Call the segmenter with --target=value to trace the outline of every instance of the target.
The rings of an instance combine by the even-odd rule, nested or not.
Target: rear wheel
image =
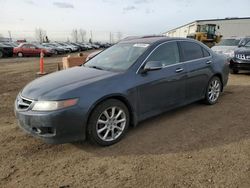
[[[18,52],[17,55],[19,57],[23,57],[23,53],[22,52]]]
[[[218,100],[222,89],[222,84],[220,78],[216,76],[215,76],[209,81],[206,92],[205,103],[211,105],[215,104]]]
[[[121,140],[125,133],[128,127],[129,123],[129,113],[127,107],[123,103],[118,100],[114,99],[110,99],[108,100],[103,102],[96,107],[90,117],[88,125],[88,135],[90,139],[93,143],[98,144],[102,146],[108,146],[116,143]]]

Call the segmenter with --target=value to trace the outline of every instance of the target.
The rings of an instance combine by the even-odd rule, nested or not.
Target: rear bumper
[[[18,111],[15,106],[15,114],[18,120],[19,126],[26,132],[38,138],[42,139],[45,143],[59,144],[72,142],[76,141],[85,140],[85,133],[84,116],[81,112],[81,108],[77,106],[66,109],[50,112],[37,112],[29,110],[30,111]]]
[[[229,69],[244,70],[250,70],[250,61],[245,60],[231,59],[229,67],[231,68]]]

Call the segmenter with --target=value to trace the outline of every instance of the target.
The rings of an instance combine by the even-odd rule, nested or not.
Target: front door
[[[139,112],[142,117],[144,116],[161,113],[161,112],[178,105],[183,103],[185,99],[185,79],[187,75],[185,64],[180,63],[180,59],[178,46],[176,42],[167,42],[157,47],[153,53],[149,57],[146,61],[145,64],[150,61],[160,61],[162,65],[162,69],[159,70],[149,71],[146,73],[137,74],[137,79],[139,84],[138,89],[138,96]]]

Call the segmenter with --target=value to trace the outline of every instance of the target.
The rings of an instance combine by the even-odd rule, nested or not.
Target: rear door
[[[139,83],[138,90],[139,110],[142,118],[149,115],[159,113],[167,109],[172,107],[177,106],[183,103],[185,99],[185,93],[186,71],[185,64],[180,63],[179,50],[177,42],[168,42],[157,47],[145,62],[146,63],[150,61],[158,61],[162,62],[162,69],[153,71],[150,71],[145,74],[137,74],[137,83]]]
[[[181,61],[186,63],[187,71],[187,92],[186,90],[187,95],[186,96],[188,101],[193,101],[201,99],[204,95],[207,85],[212,74],[212,63],[213,65],[212,57],[209,51],[196,42],[188,41],[179,41],[179,43],[181,51]]]

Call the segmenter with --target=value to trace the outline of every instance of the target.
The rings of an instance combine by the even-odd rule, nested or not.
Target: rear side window
[[[204,48],[202,48],[204,57],[206,57],[210,56],[210,53]]]
[[[180,41],[181,49],[182,49],[183,61],[188,61],[197,59],[202,58],[203,58],[203,51],[201,46],[196,43],[193,42],[183,41],[181,43]]]
[[[161,62],[163,67],[169,65],[175,64],[180,62],[179,59],[179,51],[178,47],[177,42],[169,42],[164,44],[163,44],[156,49],[150,56],[147,61],[159,61]]]

